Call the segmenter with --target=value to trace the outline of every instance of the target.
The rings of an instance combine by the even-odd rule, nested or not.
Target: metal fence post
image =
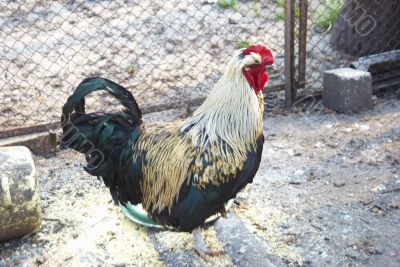
[[[295,10],[295,0],[286,0],[285,3],[285,104],[286,108],[291,108],[295,100],[296,95],[295,80],[295,73],[294,48],[294,44]]]
[[[308,24],[307,26],[308,12],[308,0],[299,0],[299,9],[300,13],[299,24],[299,35],[298,39],[299,45],[298,70],[298,75],[296,85],[297,88],[304,88],[306,84],[306,70],[307,48],[307,30]]]

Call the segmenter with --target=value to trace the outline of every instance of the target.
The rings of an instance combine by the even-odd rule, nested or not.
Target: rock
[[[60,221],[56,221],[55,226],[54,224],[53,228],[52,232],[54,233],[58,233],[61,229],[62,231],[62,229],[65,225],[64,223]]]
[[[284,237],[283,236],[282,242],[287,245],[296,243],[296,242],[298,238],[298,236],[296,235],[288,235]]]
[[[386,214],[384,210],[379,206],[376,205],[371,209],[370,210],[374,216],[385,216]]]
[[[37,264],[37,265],[41,265],[45,263],[47,260],[48,259],[44,256],[38,256],[35,261]]]
[[[39,229],[41,222],[40,197],[36,177],[36,172],[31,152],[25,147],[18,146],[14,147],[0,147],[0,237],[0,242],[25,235]]]
[[[383,184],[380,184],[375,187],[369,190],[372,192],[381,192],[385,190],[386,188],[387,187]]]
[[[357,238],[349,238],[347,241],[347,246],[355,248],[363,243],[362,242],[362,241]]]
[[[342,113],[351,114],[370,109],[372,106],[372,78],[369,72],[362,71],[349,68],[342,68],[338,69],[330,70],[324,73],[323,98],[323,104],[328,108]]]
[[[400,256],[400,252],[393,252],[389,254],[393,257],[397,257]]]
[[[278,227],[284,229],[289,229],[290,227],[291,226],[284,222],[281,223],[280,224],[279,222]]]
[[[363,262],[367,260],[368,258],[364,251],[360,249],[357,249],[347,248],[344,255],[347,257],[359,262]]]
[[[296,177],[288,177],[288,180],[289,184],[294,185],[300,185],[303,181],[303,180]]]
[[[368,239],[363,242],[365,252],[370,253],[368,254],[373,254],[377,255],[382,254],[383,248],[380,244],[377,244],[372,241],[373,240]]]
[[[374,200],[374,195],[369,193],[365,193],[361,198],[360,201],[363,205],[367,205],[371,204]]]
[[[335,181],[334,184],[335,187],[342,187],[346,184],[343,182]]]
[[[396,209],[400,209],[400,196],[395,196],[391,201],[389,204],[389,207],[392,208]]]
[[[355,150],[360,148],[365,144],[368,142],[364,139],[360,138],[351,138],[351,139],[347,144],[347,146]]]

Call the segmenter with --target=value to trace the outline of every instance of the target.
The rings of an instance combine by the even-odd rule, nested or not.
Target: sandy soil
[[[40,185],[43,214],[43,223],[39,232],[27,237],[0,244],[0,266],[250,266],[266,266],[266,259],[277,266],[400,266],[400,91],[393,90],[377,95],[374,110],[351,116],[337,114],[324,109],[318,101],[305,103],[303,112],[287,113],[277,110],[267,113],[264,121],[266,141],[261,166],[252,184],[239,195],[227,219],[222,219],[202,232],[209,247],[226,250],[225,255],[212,258],[206,263],[191,250],[191,235],[164,230],[148,229],[137,225],[124,218],[118,207],[113,204],[106,188],[97,179],[86,174],[83,169],[83,158],[72,151],[62,151],[53,156],[35,156]],[[184,111],[176,110],[146,116],[147,121],[163,118],[171,120],[181,117]],[[238,242],[237,235],[241,233],[245,235]]]

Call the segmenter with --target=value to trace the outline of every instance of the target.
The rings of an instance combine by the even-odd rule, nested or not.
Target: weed
[[[219,0],[218,2],[218,6],[224,9],[228,9],[233,8],[236,6],[238,1],[236,0]]]
[[[317,8],[315,15],[316,25],[326,30],[330,29],[335,22],[338,16],[340,9],[341,8],[343,4],[343,0],[326,0],[325,4]]]
[[[237,46],[239,49],[246,48],[250,46],[250,42],[248,41],[240,41],[237,45]]]

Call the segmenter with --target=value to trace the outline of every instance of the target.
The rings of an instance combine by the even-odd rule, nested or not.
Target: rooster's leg
[[[223,251],[214,251],[210,250],[206,247],[203,239],[201,235],[201,231],[199,226],[198,228],[194,229],[192,233],[193,235],[193,247],[196,252],[205,260],[209,259],[208,258],[208,256],[218,256],[224,253]]]

